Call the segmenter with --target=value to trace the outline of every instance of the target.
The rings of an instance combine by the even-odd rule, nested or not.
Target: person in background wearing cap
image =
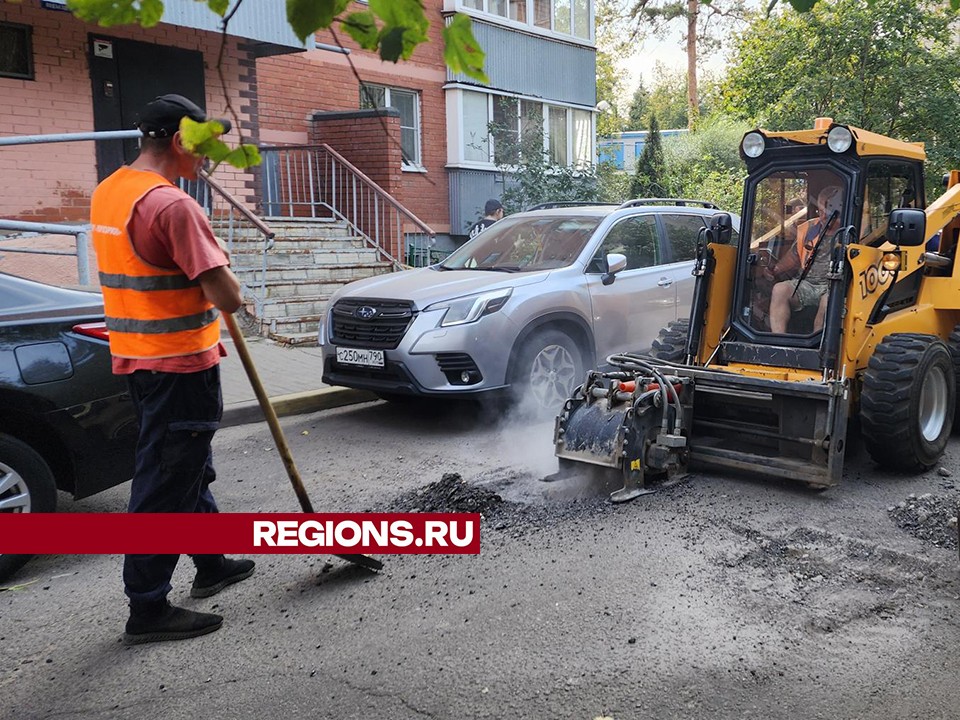
[[[210,445],[222,413],[219,365],[221,355],[219,311],[234,312],[242,305],[240,286],[202,208],[175,184],[181,178],[196,180],[203,159],[184,148],[179,130],[182,117],[205,122],[205,112],[187,98],[174,94],[158,97],[143,108],[138,126],[143,133],[139,157],[101,182],[92,195],[91,217],[114,373],[126,376],[139,421],[139,435],[128,512],[168,513],[179,512],[213,513],[219,511],[208,486],[215,478]],[[131,605],[123,641],[128,644],[184,639],[213,632],[221,626],[223,617],[172,606],[167,599],[179,555],[126,555],[122,579]],[[221,555],[193,555],[197,571],[190,596],[208,597],[253,574],[254,561],[228,559]]]
[[[497,199],[490,199],[485,203],[484,216],[471,227],[468,234],[470,239],[475,237],[499,220],[503,218],[504,214],[504,210],[502,204]]]

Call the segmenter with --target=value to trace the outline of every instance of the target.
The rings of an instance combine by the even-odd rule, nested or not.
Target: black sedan
[[[60,288],[0,273],[0,512],[55,512],[59,489],[79,499],[124,482],[132,476],[137,427],[133,407],[123,378],[113,375],[100,294]],[[25,563],[27,556],[0,555],[0,581]]]

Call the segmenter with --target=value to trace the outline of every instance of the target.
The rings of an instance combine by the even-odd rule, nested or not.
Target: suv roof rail
[[[561,208],[566,207],[595,206],[615,206],[619,205],[618,203],[594,201],[555,201],[551,202],[545,202],[537,204],[526,209],[526,211]]]
[[[694,205],[709,209],[720,209],[717,205],[711,202],[702,200],[679,198],[639,198],[624,202],[618,207],[625,208],[648,205],[665,204],[680,206]]]

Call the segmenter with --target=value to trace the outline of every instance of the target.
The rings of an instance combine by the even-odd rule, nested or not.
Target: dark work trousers
[[[128,512],[165,513],[183,512],[212,513],[219,511],[208,486],[216,477],[212,462],[211,442],[222,415],[222,401],[219,365],[194,373],[167,373],[140,370],[126,376],[139,421],[139,433],[134,473]],[[133,606],[164,600],[171,589],[170,581],[180,555],[125,555],[123,571],[125,590]],[[197,555],[193,558],[198,567],[221,562],[222,556]]]

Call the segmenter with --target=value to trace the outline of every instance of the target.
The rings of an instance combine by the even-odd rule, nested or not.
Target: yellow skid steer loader
[[[924,211],[924,148],[819,117],[813,129],[788,132],[750,131],[739,148],[749,174],[745,182],[741,232],[733,245],[730,216],[719,212],[700,236],[695,267],[696,284],[689,318],[662,330],[650,355],[626,353],[609,357],[607,369],[591,371],[557,416],[554,440],[563,473],[584,463],[620,469],[625,486],[611,495],[618,502],[649,492],[649,481],[685,471],[688,465],[789,478],[823,489],[840,482],[849,422],[856,420],[870,456],[883,467],[904,471],[926,470],[940,460],[954,422],[960,364],[960,272],[956,258],[960,225],[960,176],[956,170],[944,178],[948,190]]]

